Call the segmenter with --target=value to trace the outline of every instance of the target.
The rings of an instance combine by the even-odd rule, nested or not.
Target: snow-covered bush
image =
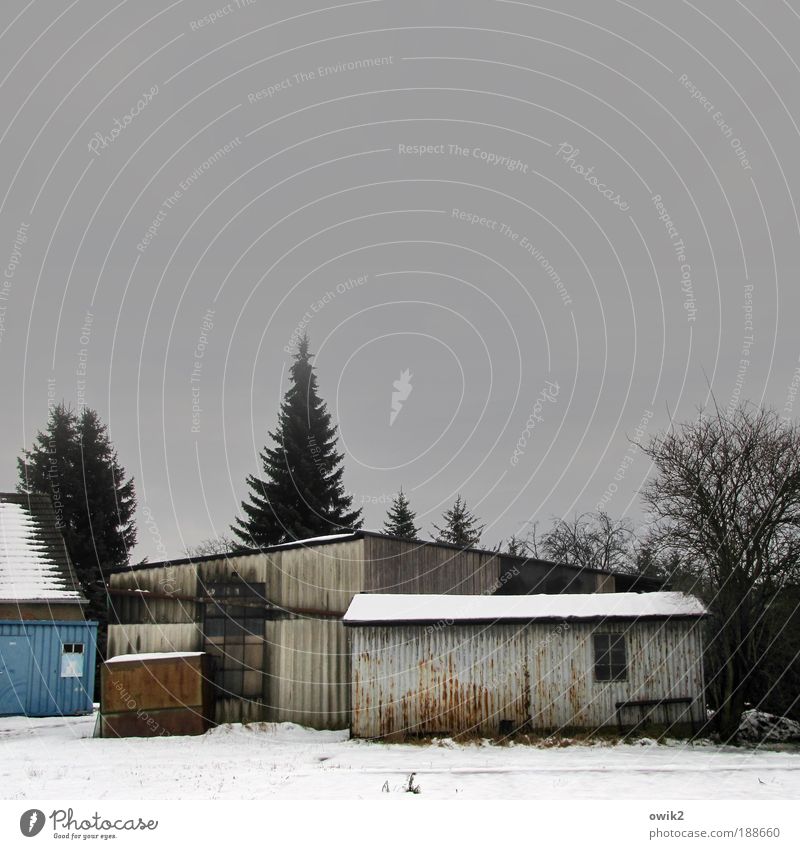
[[[779,742],[800,741],[800,723],[787,718],[773,715],[753,709],[745,711],[742,715],[741,722],[737,734],[738,739],[743,742]]]

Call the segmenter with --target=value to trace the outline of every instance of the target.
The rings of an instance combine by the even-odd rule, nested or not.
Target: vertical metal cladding
[[[280,549],[260,553],[210,558],[131,571],[110,577],[117,622],[109,626],[109,656],[143,652],[203,650],[203,604],[193,600],[204,595],[207,583],[230,580],[234,572],[245,582],[265,583],[268,602],[287,611],[298,611],[297,615],[286,613],[265,623],[265,647],[263,669],[264,686],[261,699],[220,697],[216,712],[217,722],[256,719],[292,722],[318,728],[346,728],[350,721],[350,656],[347,633],[339,618],[347,609],[354,595],[361,591],[390,592],[402,591],[491,593],[498,587],[502,559],[493,552],[473,552],[367,536],[323,545]],[[249,668],[246,674],[251,676],[257,671]]]
[[[24,713],[29,716],[51,716],[91,714],[93,708],[97,623],[85,621],[27,621],[21,622],[1,621],[0,626],[0,638],[15,638],[28,644],[30,658],[24,698]],[[83,674],[79,677],[62,677],[62,657],[64,644],[83,644]]]
[[[345,728],[349,725],[350,670],[350,655],[345,627],[336,619],[297,618],[268,621],[266,627],[268,660],[265,687],[265,700],[268,706],[267,718],[273,721],[289,721],[316,728],[327,729]]]
[[[196,651],[203,650],[202,632],[198,623],[186,624],[145,624],[109,625],[107,657],[128,654],[158,652]]]
[[[671,698],[691,698],[691,706],[671,705],[648,710],[647,721],[665,724],[703,722],[701,626],[688,620],[539,623],[520,625],[511,623],[374,626],[351,627],[352,673],[352,733],[359,737],[382,737],[403,734],[466,734],[495,735],[519,728],[548,731],[601,728],[618,724],[617,702]],[[626,634],[628,668],[626,681],[601,682],[594,680],[592,636],[594,632]],[[625,725],[635,724],[642,718],[635,713],[622,716]]]

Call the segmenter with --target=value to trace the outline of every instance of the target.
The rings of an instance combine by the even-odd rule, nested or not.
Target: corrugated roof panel
[[[19,601],[45,600],[50,601],[82,601],[83,597],[77,586],[51,503],[47,496],[37,495],[0,494],[0,599]]]

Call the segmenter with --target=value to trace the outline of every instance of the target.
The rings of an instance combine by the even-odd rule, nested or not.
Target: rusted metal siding
[[[352,733],[360,737],[378,737],[406,733],[473,733],[495,735],[509,728],[529,727],[533,730],[592,729],[617,725],[617,701],[688,697],[693,700],[688,715],[681,716],[684,706],[667,705],[650,711],[649,721],[670,724],[676,721],[702,723],[702,627],[689,621],[642,621],[604,623],[555,623],[472,625],[359,626],[351,628],[352,676]],[[626,632],[628,673],[626,681],[598,682],[594,677],[592,635],[595,631],[605,633]]]

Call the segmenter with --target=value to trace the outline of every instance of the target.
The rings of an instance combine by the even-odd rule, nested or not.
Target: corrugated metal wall
[[[25,698],[25,714],[31,716],[52,716],[90,714],[93,708],[97,622],[18,622],[0,621],[0,638],[12,638],[28,643],[31,655]],[[83,677],[61,677],[62,648],[65,643],[83,643],[84,649]]]
[[[153,652],[203,651],[203,640],[201,631],[198,623],[186,624],[142,624],[110,625],[108,629],[108,641],[107,656],[112,657],[125,654]]]
[[[289,721],[316,728],[327,729],[347,728],[349,724],[350,672],[350,656],[346,630],[340,621],[317,619],[288,619],[266,622],[268,663],[267,689],[264,696],[269,707],[267,717],[273,721]]]
[[[140,594],[111,596],[119,624],[109,625],[109,656],[135,652],[203,650],[207,647],[202,635],[203,604],[194,601],[209,582],[229,580],[234,570],[245,582],[264,583],[269,601],[285,609],[304,611],[300,616],[266,622],[263,700],[224,698],[218,704],[217,721],[256,719],[286,720],[321,728],[341,728],[349,725],[350,660],[345,631],[338,619],[315,618],[314,612],[341,616],[357,592],[484,594],[502,590],[510,579],[518,579],[519,561],[490,552],[462,551],[453,548],[368,536],[360,539],[246,555],[200,559],[193,562],[145,568],[111,576],[112,590],[146,590]],[[549,582],[560,589],[590,591],[598,587],[595,573],[576,576],[575,570],[540,566],[536,585]],[[184,596],[172,600],[159,595]]]
[[[354,736],[375,737],[406,733],[476,733],[490,735],[501,733],[501,724],[543,730],[594,728],[617,724],[616,701],[688,697],[693,699],[690,714],[681,717],[684,705],[663,706],[652,711],[648,721],[670,724],[681,718],[683,722],[703,722],[702,637],[700,625],[687,621],[640,621],[596,623],[463,625],[362,626],[350,628],[353,663],[352,728]],[[592,635],[596,631],[604,633],[625,632],[627,636],[628,674],[626,681],[598,682],[594,679]]]
[[[476,594],[491,593],[500,586],[499,579],[504,569],[511,571],[514,564],[504,563],[505,558],[494,552],[464,551],[444,546],[368,536],[364,540],[364,577],[361,591],[391,593],[458,594]]]

